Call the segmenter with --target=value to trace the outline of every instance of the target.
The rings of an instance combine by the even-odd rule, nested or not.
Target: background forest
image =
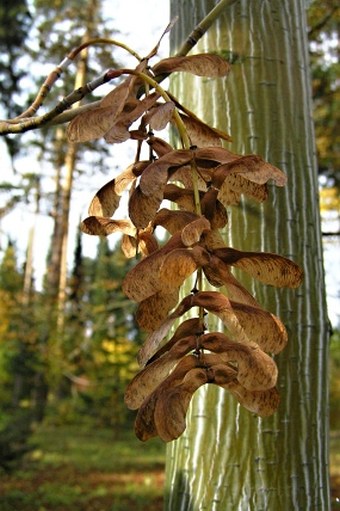
[[[110,175],[118,168],[124,168],[124,154],[120,162],[100,141],[79,148],[67,140],[64,127],[44,129],[18,136],[9,135],[1,139],[0,220],[0,476],[3,480],[4,511],[15,509],[32,509],[32,502],[40,502],[38,509],[75,509],[107,509],[105,502],[113,502],[103,475],[116,467],[116,483],[124,487],[114,509],[144,509],[147,502],[150,509],[161,509],[163,446],[157,442],[142,450],[132,435],[134,415],[126,408],[123,397],[126,386],[137,369],[136,354],[143,340],[134,320],[134,309],[121,290],[121,282],[130,264],[111,238],[87,241],[76,227],[84,204],[88,203],[89,181]],[[66,1],[15,0],[0,4],[0,118],[12,118],[29,106],[47,75],[74,47],[93,37],[115,37],[126,41],[127,35],[120,37],[114,14],[101,0]],[[338,261],[333,256],[340,247],[339,74],[339,8],[334,0],[311,2],[308,11],[310,55],[323,232],[327,277],[333,283],[328,300],[333,309],[339,302],[339,289],[334,289],[335,272]],[[86,51],[52,88],[49,101],[53,101],[85,83],[120,59],[122,54],[106,45],[98,45]],[[332,315],[330,419],[334,445],[339,445],[340,415],[340,347],[339,314],[338,310]],[[57,497],[53,481],[62,473],[62,491]],[[340,461],[337,457],[338,466],[334,473],[333,486],[340,485]],[[33,482],[31,486],[23,483],[22,466]],[[79,470],[84,476],[80,482],[68,484]],[[84,478],[87,472],[97,475],[97,482]],[[41,480],[47,466],[51,477]],[[127,461],[133,457],[133,466]]]

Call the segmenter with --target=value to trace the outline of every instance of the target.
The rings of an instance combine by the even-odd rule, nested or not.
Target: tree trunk
[[[77,153],[77,145],[67,142],[64,129],[57,128],[55,137],[56,159],[56,186],[54,206],[54,224],[51,242],[51,252],[46,279],[47,297],[47,314],[49,321],[43,325],[40,337],[42,346],[49,344],[48,354],[49,360],[59,361],[60,368],[63,364],[62,347],[64,324],[64,314],[66,295],[65,291],[67,278],[67,252],[69,232],[69,221],[72,189]],[[45,367],[42,373],[37,374],[37,387],[34,394],[36,398],[37,421],[42,419],[48,393],[47,383],[44,373]],[[94,22],[98,8],[98,0],[88,0],[86,6],[88,23],[82,41],[84,42],[90,39],[95,28]],[[85,85],[87,68],[88,50],[84,49],[78,61],[74,85],[75,89]],[[62,185],[62,169],[66,170]],[[67,144],[66,150],[62,151],[62,144]]]
[[[63,161],[64,152],[62,148],[65,143],[65,136],[64,129],[60,127],[57,127],[54,140],[54,150],[56,154],[55,163],[55,175],[54,179],[55,183],[55,187],[52,212],[53,220],[53,230],[51,238],[50,251],[46,276],[46,286],[48,295],[54,307],[57,300],[59,286],[62,239],[61,210],[62,212],[62,190],[61,181]]]
[[[67,148],[64,161],[66,171],[63,192],[62,208],[60,221],[61,221],[63,236],[61,242],[61,249],[60,272],[58,296],[58,331],[62,334],[64,327],[64,313],[66,297],[67,269],[67,255],[69,235],[69,222],[70,210],[74,173],[76,164],[78,147],[76,143],[67,142]],[[75,90],[85,85],[87,78],[88,56],[88,47],[81,52],[81,57],[78,62],[74,86]],[[87,7],[88,15],[88,25],[85,33],[82,39],[83,44],[93,37],[94,28],[93,24],[98,8],[98,0],[89,0]],[[72,108],[78,107],[80,103],[75,103]]]
[[[209,384],[196,394],[187,417],[187,430],[180,439],[169,445],[167,458],[166,509],[172,511],[189,510],[194,511],[329,510],[328,455],[328,408],[327,365],[328,322],[326,311],[314,139],[311,112],[309,71],[307,52],[305,5],[303,0],[239,1],[227,8],[202,39],[195,51],[217,52],[234,63],[228,79],[203,79],[188,75],[172,80],[172,91],[187,106],[206,121],[231,133],[234,143],[227,147],[240,154],[256,153],[288,174],[288,183],[285,189],[272,189],[266,202],[263,206],[244,199],[241,207],[232,207],[226,240],[236,249],[275,252],[292,259],[303,267],[305,274],[303,285],[297,290],[278,290],[244,281],[261,305],[281,318],[288,330],[289,344],[276,359],[279,369],[280,408],[273,417],[261,419],[240,408],[225,391]],[[179,14],[179,20],[172,32],[172,54],[176,51],[193,28],[217,3],[213,0],[171,0],[171,18]]]

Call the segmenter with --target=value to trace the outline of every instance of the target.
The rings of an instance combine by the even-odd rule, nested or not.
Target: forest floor
[[[332,506],[331,511],[340,511],[340,431],[332,431],[330,437],[330,466],[331,490]]]
[[[165,447],[158,439],[143,444],[135,438],[131,430],[118,437],[110,430],[101,429],[97,430],[72,426],[43,426],[33,437],[34,448],[19,469],[12,473],[0,475],[0,511],[161,511],[163,507]],[[331,434],[331,475],[332,511],[340,510],[340,432]]]
[[[0,511],[162,511],[163,505],[165,447],[161,442],[154,440],[144,444],[136,439],[131,431],[117,437],[112,430],[89,430],[73,426],[45,427],[38,430],[32,439],[35,447],[19,469],[10,474],[0,475]]]

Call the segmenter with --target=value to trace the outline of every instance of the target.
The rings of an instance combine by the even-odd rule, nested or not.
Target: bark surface
[[[189,413],[187,430],[181,438],[168,446],[166,510],[223,511],[227,510],[252,511],[329,510],[327,374],[328,322],[326,309],[319,214],[317,177],[311,107],[305,12],[304,0],[240,1],[227,8],[202,39],[195,51],[215,52],[229,59],[233,64],[229,79],[203,79],[188,75],[183,79],[172,78],[172,90],[179,100],[212,125],[231,133],[234,142],[227,147],[241,154],[255,153],[282,169],[289,176],[286,189],[271,189],[269,199],[262,205],[244,200],[241,208],[231,208],[226,238],[231,246],[238,249],[272,251],[292,259],[303,267],[305,275],[303,285],[297,290],[278,290],[243,280],[262,306],[280,317],[286,326],[289,334],[289,344],[281,354],[275,358],[279,368],[279,389],[282,397],[279,410],[273,417],[261,419],[240,408],[226,392],[209,385],[196,393]],[[171,18],[179,14],[179,20],[171,33],[173,54],[193,28],[217,3],[212,0],[171,0]]]

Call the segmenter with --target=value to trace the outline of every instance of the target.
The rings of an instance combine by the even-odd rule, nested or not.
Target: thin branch
[[[340,231],[331,231],[329,232],[322,232],[322,236],[327,237],[333,237],[331,236],[339,237],[340,235]]]
[[[59,77],[62,72],[68,67],[81,50],[90,45],[97,44],[113,44],[124,49],[134,56],[139,61],[143,60],[139,55],[126,45],[118,41],[104,38],[96,38],[86,42],[71,51],[68,55],[49,75],[41,87],[36,98],[30,107],[16,118],[8,120],[0,121],[0,135],[20,133],[39,128],[46,125],[53,125],[65,123],[70,121],[80,113],[95,108],[99,105],[100,101],[98,101],[69,110],[72,105],[83,98],[89,93],[99,86],[110,81],[113,77],[114,70],[107,71],[97,78],[87,84],[83,87],[72,92],[58,103],[52,110],[41,116],[33,117],[36,112],[43,102],[53,85]],[[224,9],[239,0],[221,0],[199,24],[198,24],[175,56],[184,56],[190,51],[218,17]],[[169,75],[163,75],[156,77],[157,84],[162,81]],[[173,20],[168,26],[162,35],[161,39],[170,29],[175,20]],[[155,54],[153,49],[150,55]]]
[[[333,15],[339,8],[338,6],[334,6],[328,13],[326,13],[324,17],[317,23],[313,26],[312,26],[308,32],[308,36],[309,38],[314,35],[314,33],[320,32],[332,17]]]
[[[113,77],[114,70],[108,70],[112,72],[109,75],[107,71],[99,77],[83,86],[73,91],[59,102],[52,110],[41,116],[10,120],[0,122],[0,135],[12,133],[21,133],[44,126],[66,110],[70,109],[73,104],[83,99],[86,95],[94,90],[99,86],[110,81]],[[68,113],[73,113],[73,117],[79,113],[79,109],[77,107]]]
[[[63,112],[44,124],[47,126],[52,126],[62,124],[69,122],[73,119],[78,115],[91,110],[98,108],[100,104],[101,100],[98,100],[93,102],[82,105],[74,109],[70,109]],[[1,135],[1,130],[0,133]]]
[[[81,51],[90,46],[97,44],[111,44],[122,48],[135,57],[140,62],[142,59],[136,52],[123,43],[109,38],[94,38],[86,41],[71,51],[53,71],[48,76],[41,87],[35,99],[28,109],[12,120],[15,121],[25,118],[32,117],[37,111],[40,106],[42,106],[43,102],[49,93],[53,85],[65,70],[74,60],[80,53]]]
[[[194,29],[188,37],[180,49],[176,52],[176,56],[185,56],[198,42],[225,9],[238,1],[239,0],[221,0],[208,14]]]

